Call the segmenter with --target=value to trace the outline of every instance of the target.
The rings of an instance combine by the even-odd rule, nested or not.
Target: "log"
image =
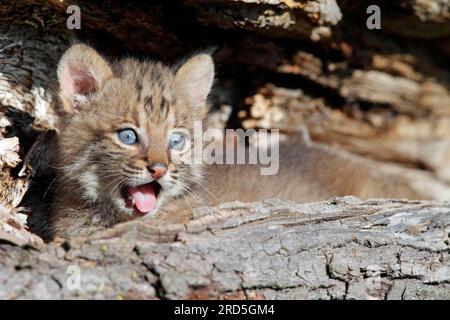
[[[390,4],[381,1],[195,0],[163,1],[132,1],[125,6],[119,1],[2,0],[0,6],[0,298],[157,298],[336,299],[450,299],[449,250],[449,203],[436,201],[376,200],[364,201],[349,197],[332,199],[320,203],[296,204],[277,199],[252,204],[232,203],[213,208],[196,208],[193,220],[185,225],[163,224],[157,221],[139,221],[122,224],[86,239],[46,244],[28,229],[25,212],[33,219],[40,210],[27,208],[27,203],[37,191],[45,193],[53,178],[48,164],[50,143],[58,120],[55,67],[63,51],[76,39],[88,42],[112,58],[130,54],[172,63],[195,51],[214,46],[219,76],[213,98],[217,112],[211,120],[215,127],[279,128],[286,136],[302,128],[313,140],[355,154],[375,168],[390,168],[408,181],[426,181],[420,185],[436,198],[439,190],[448,190],[450,180],[450,79],[447,62],[450,55],[450,23],[448,1],[408,0]],[[382,10],[382,30],[368,31],[365,26],[368,4],[378,4]],[[69,31],[66,27],[66,7],[71,4],[78,4],[82,11],[82,30]],[[78,267],[81,272],[80,289],[74,289],[72,281]]]
[[[68,35],[64,31],[65,17],[55,16],[53,11],[42,7],[27,7],[25,3],[20,4],[13,1],[5,1],[0,4],[0,143],[2,147],[0,153],[0,239],[21,246],[29,245],[38,246],[43,244],[43,240],[28,230],[26,208],[22,208],[21,202],[35,180],[39,180],[45,184],[33,188],[46,190],[48,177],[52,175],[49,165],[50,155],[46,146],[57,122],[57,99],[55,94],[56,82],[56,73],[55,66],[64,49],[68,47]]]
[[[43,246],[38,249],[26,249],[0,244],[0,299],[33,299],[91,298],[100,299],[387,299],[450,299],[450,261],[449,246],[450,206],[448,202],[385,200],[373,200],[363,201],[353,197],[344,197],[316,203],[300,204],[274,199],[249,204],[234,202],[211,208],[197,208],[194,212],[194,219],[186,224],[159,224],[152,220],[130,222],[94,235],[90,238]],[[79,287],[74,277],[80,275]]]

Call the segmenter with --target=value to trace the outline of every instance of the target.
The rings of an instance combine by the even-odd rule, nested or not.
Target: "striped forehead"
[[[138,80],[136,83],[137,99],[137,103],[141,109],[145,111],[149,117],[153,119],[153,121],[157,122],[161,122],[166,121],[170,112],[172,108],[175,104],[175,99],[172,93],[168,90],[159,84],[149,84],[150,88],[144,88],[142,82]]]
[[[158,128],[172,128],[177,125],[177,119],[181,121],[177,111],[180,111],[177,106],[181,103],[178,98],[174,86],[174,77],[171,70],[159,64],[147,64],[129,60],[124,62],[120,73],[120,78],[122,79],[123,89],[128,97],[127,105],[134,111],[132,116],[135,124],[149,131],[152,131]]]
[[[135,120],[137,125],[142,128],[149,132],[162,130],[164,131],[170,129],[175,124],[170,120],[174,118],[175,109],[169,104],[151,102],[152,98],[153,97],[149,97],[143,101],[137,103],[135,110]]]

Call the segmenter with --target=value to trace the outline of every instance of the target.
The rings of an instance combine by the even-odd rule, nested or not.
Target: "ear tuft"
[[[206,101],[206,99],[211,89],[214,79],[214,65],[212,57],[208,54],[203,53],[194,56],[191,58],[180,67],[176,73],[175,78],[176,87],[181,91],[183,95],[193,107],[197,107]]]
[[[60,94],[63,104],[64,110],[72,112],[88,100],[89,95],[97,91],[108,79],[112,78],[113,74],[111,69],[107,62],[93,49],[87,45],[77,44],[69,48],[64,54],[60,60],[57,71],[58,78],[60,89]]]

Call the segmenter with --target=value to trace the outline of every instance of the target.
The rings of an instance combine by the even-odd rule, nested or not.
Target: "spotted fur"
[[[204,54],[194,56],[176,70],[155,62],[126,59],[110,64],[93,49],[84,45],[75,45],[68,50],[61,59],[58,69],[62,106],[64,110],[57,145],[57,177],[55,197],[50,224],[52,236],[70,237],[87,235],[96,230],[109,227],[118,222],[134,218],[133,209],[126,206],[120,190],[125,186],[136,186],[152,181],[147,166],[153,163],[162,163],[168,165],[168,171],[158,182],[163,187],[157,199],[157,207],[159,211],[168,203],[175,201],[202,177],[202,167],[191,162],[191,149],[174,158],[168,147],[169,134],[175,129],[186,130],[192,134],[194,120],[202,120],[207,109],[206,98],[211,87],[214,71],[211,56]],[[132,128],[138,133],[139,144],[127,146],[118,139],[118,131],[125,128]],[[192,89],[196,95],[191,97]]]

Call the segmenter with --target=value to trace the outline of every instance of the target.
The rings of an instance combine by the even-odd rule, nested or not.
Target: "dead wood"
[[[450,21],[448,0],[408,0],[389,3],[378,1],[263,1],[225,0],[131,1],[125,6],[119,1],[4,0],[0,4],[0,246],[0,298],[208,298],[439,299],[450,299],[449,208],[448,202],[422,202],[391,200],[362,201],[354,198],[340,198],[321,203],[295,204],[276,199],[254,204],[231,203],[209,210],[200,208],[195,210],[195,219],[186,225],[160,225],[151,221],[123,224],[90,238],[67,243],[46,245],[28,230],[25,213],[33,217],[52,179],[52,169],[47,166],[51,155],[51,142],[58,119],[55,73],[57,62],[63,51],[74,41],[87,41],[111,57],[129,54],[159,59],[170,64],[197,50],[214,47],[219,77],[213,99],[218,112],[211,121],[218,126],[253,128],[279,128],[287,135],[302,129],[314,140],[371,159],[380,170],[389,168],[409,181],[421,182],[433,198],[443,198],[439,190],[447,190],[450,179]],[[66,7],[73,3],[79,5],[82,12],[82,30],[68,31],[66,25]],[[370,31],[365,27],[368,4],[378,4],[382,11],[382,30]],[[69,265],[81,268],[81,288],[71,291],[67,286]],[[28,210],[34,200],[35,212]]]
[[[159,225],[151,221],[122,224],[86,240],[78,240],[62,245],[52,244],[42,247],[40,251],[0,245],[0,298],[125,298],[152,299],[163,298],[176,299],[180,298],[199,299],[204,298],[281,299],[449,299],[450,262],[449,245],[450,208],[447,202],[424,202],[377,200],[364,201],[351,197],[331,199],[324,203],[296,204],[274,199],[252,204],[235,203],[225,204],[213,209],[200,208],[195,210],[195,218],[186,225]],[[74,266],[79,268],[81,279],[80,288],[72,290],[70,273]]]

